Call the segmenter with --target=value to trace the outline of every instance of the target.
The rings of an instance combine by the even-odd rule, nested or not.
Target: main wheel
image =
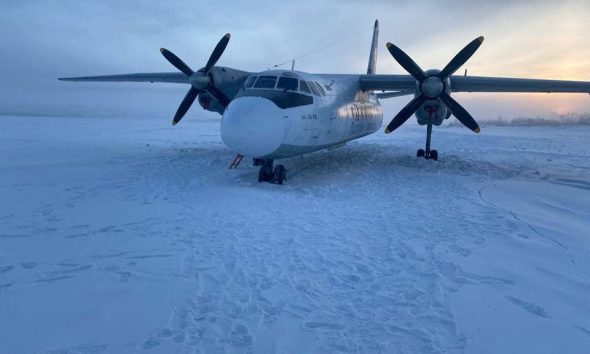
[[[419,157],[423,157],[425,156],[425,152],[424,149],[420,149],[418,150],[417,151],[417,155],[415,156]]]
[[[260,167],[258,177],[258,181],[259,183],[262,182],[266,181],[266,177],[264,171],[264,170],[265,169],[261,168]]]
[[[432,150],[430,153],[430,159],[432,159],[436,161],[437,159],[438,161],[438,154],[437,150]]]
[[[273,177],[273,183],[283,185],[286,180],[286,170],[284,166],[282,165],[278,165],[274,168]]]

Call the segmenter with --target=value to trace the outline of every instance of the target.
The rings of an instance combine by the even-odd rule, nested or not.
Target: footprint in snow
[[[307,328],[310,329],[331,330],[341,330],[345,327],[339,324],[326,323],[322,322],[307,322],[303,325]]]
[[[549,318],[549,316],[543,307],[540,306],[534,303],[526,301],[510,296],[506,296],[506,298],[514,304],[528,312],[534,315],[545,318]]]
[[[107,348],[107,345],[101,344],[83,344],[83,345],[55,350],[48,350],[41,352],[44,354],[99,354],[104,353]]]
[[[38,263],[34,262],[22,262],[24,263],[20,263],[21,267],[25,268],[26,269],[31,269],[37,267]]]
[[[5,266],[0,266],[0,273],[4,273],[9,271],[13,269],[15,267],[12,265],[9,265]]]

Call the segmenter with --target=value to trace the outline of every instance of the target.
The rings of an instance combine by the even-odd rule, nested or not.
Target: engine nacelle
[[[427,78],[421,87],[417,81],[417,91],[422,93],[427,97],[434,97],[424,103],[415,113],[419,125],[424,125],[431,124],[437,126],[441,125],[444,119],[448,119],[452,115],[450,111],[440,98],[434,98],[437,96],[437,92],[429,93],[428,89],[432,88],[428,81],[435,78]],[[443,80],[438,80],[439,87],[434,87],[450,95],[451,94],[450,79],[447,78]],[[425,71],[426,77],[437,76],[440,72],[440,70],[433,69]]]
[[[444,119],[448,118],[449,114],[449,111],[445,104],[439,99],[435,99],[426,101],[416,112],[417,121],[419,125],[423,125],[430,124],[437,126],[441,125]]]
[[[201,107],[206,110],[219,113],[219,114],[223,114],[225,107],[218,102],[213,96],[206,92],[201,92],[198,96],[198,102]]]
[[[239,90],[243,85],[248,76],[252,73],[226,67],[215,66],[210,71],[209,75],[215,88],[219,89],[219,90],[225,94],[228,98],[233,99]]]

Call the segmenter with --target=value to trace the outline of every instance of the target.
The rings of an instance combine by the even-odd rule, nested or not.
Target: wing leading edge
[[[512,78],[490,77],[466,76],[453,76],[451,79],[451,87],[454,92],[510,92],[521,93],[529,92],[533,93],[537,92],[542,93],[590,93],[590,82],[557,80],[532,79]]]
[[[512,78],[471,76],[450,76],[452,92],[504,92],[523,93],[527,92],[534,93],[590,93],[590,82],[557,80],[532,79]],[[366,90],[401,91],[416,91],[416,81],[411,75],[360,75],[359,80],[361,89]]]
[[[180,72],[172,72],[168,73],[141,73],[117,75],[95,76],[74,77],[68,78],[58,78],[62,81],[85,82],[150,82],[173,83],[190,84],[189,77]]]

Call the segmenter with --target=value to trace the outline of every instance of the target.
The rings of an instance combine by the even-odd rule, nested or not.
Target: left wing
[[[377,75],[373,74],[371,75],[360,75],[359,78],[360,88],[365,91],[372,90],[395,91],[416,91],[416,81],[411,75]]]
[[[174,83],[191,84],[188,76],[181,72],[169,72],[167,73],[141,73],[117,75],[95,76],[76,77],[68,78],[58,78],[62,81],[72,81],[76,82],[80,81],[93,82],[151,82]]]
[[[590,82],[575,81],[552,80],[491,77],[466,76],[450,76],[452,92],[530,92],[549,93],[553,92],[570,93],[590,93]]]
[[[415,94],[415,91],[392,91],[388,92],[384,92],[378,93],[376,94],[377,98],[382,99],[384,99],[398,97],[404,96],[411,95]]]
[[[590,93],[590,82],[577,81],[552,80],[491,77],[468,76],[451,76],[450,80],[452,92],[509,92],[520,93],[518,92],[545,93],[557,92],[566,93]],[[416,79],[409,75],[360,75],[359,80],[361,89],[366,90],[401,91],[416,91]],[[394,95],[388,97],[397,97]]]

